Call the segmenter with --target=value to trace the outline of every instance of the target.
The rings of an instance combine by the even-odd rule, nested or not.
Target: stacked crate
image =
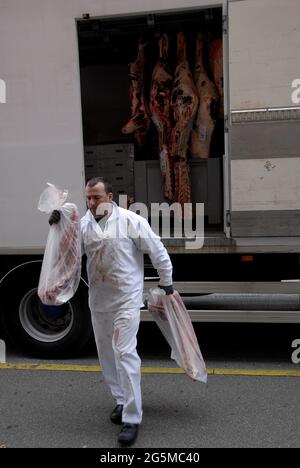
[[[120,194],[127,195],[131,200],[134,196],[134,144],[105,144],[107,145],[85,146],[85,169],[86,181],[98,176],[106,178],[113,185],[114,200],[118,203]]]

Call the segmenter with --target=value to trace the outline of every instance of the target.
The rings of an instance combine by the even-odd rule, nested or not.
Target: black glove
[[[166,293],[166,295],[169,295],[174,293],[174,290],[173,285],[165,286],[159,285],[158,284],[159,288],[163,289]]]
[[[60,221],[61,217],[61,215],[59,211],[57,210],[53,210],[55,211],[52,211],[51,215],[48,221],[51,227],[52,224],[56,224]]]

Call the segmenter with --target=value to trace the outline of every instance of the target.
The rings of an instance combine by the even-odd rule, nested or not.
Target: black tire
[[[56,308],[48,308],[42,304],[37,294],[37,288],[41,264],[22,266],[12,274],[5,286],[5,312],[2,318],[6,335],[10,342],[22,351],[38,357],[56,358],[61,357],[70,357],[79,355],[91,340],[92,334],[90,315],[87,304],[87,287],[82,281],[75,295],[66,305]]]

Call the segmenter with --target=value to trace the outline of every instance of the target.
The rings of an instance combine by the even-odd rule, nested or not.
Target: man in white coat
[[[81,220],[82,248],[87,257],[87,269],[89,284],[89,304],[91,312],[93,328],[100,362],[102,366],[104,377],[116,402],[116,406],[110,416],[111,421],[122,426],[118,439],[121,444],[130,445],[135,441],[142,418],[141,381],[141,362],[136,349],[137,342],[136,338],[140,321],[140,309],[143,305],[144,263],[142,254],[147,253],[158,272],[160,279],[159,285],[168,294],[173,294],[172,277],[172,265],[168,254],[159,237],[154,233],[146,220],[135,213],[117,206],[113,201],[112,185],[106,180],[99,177],[88,181],[86,188],[87,213]],[[58,222],[61,214],[55,210],[49,218],[49,224]]]

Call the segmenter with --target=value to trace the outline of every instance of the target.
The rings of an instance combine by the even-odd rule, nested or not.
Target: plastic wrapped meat
[[[50,305],[60,305],[66,302],[74,296],[79,284],[81,272],[81,244],[79,212],[75,204],[69,203],[64,203],[66,192],[62,192],[54,186],[49,184],[49,188],[44,191],[40,199],[38,209],[49,214],[55,209],[59,209],[61,216],[59,223],[51,226],[48,236],[42,266],[38,288],[38,295],[43,304]]]
[[[166,295],[164,291],[158,288],[154,288],[149,290],[148,301],[148,309],[156,322],[171,348],[172,352],[171,357],[176,360],[177,364],[184,369],[188,376],[195,380],[207,383],[207,372],[205,364],[193,327],[190,317],[178,292],[176,291],[171,295]]]

